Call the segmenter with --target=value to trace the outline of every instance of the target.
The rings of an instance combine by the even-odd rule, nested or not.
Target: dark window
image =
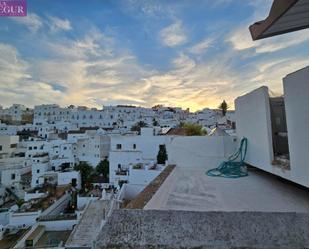
[[[117,147],[116,147],[119,151],[122,147],[122,145],[121,144],[117,144]]]
[[[15,180],[16,176],[15,174],[11,174],[11,180]]]
[[[17,144],[12,144],[11,143],[10,148],[17,148]]]
[[[133,144],[133,149],[136,149],[136,144]]]
[[[40,171],[41,170],[37,169],[37,173],[40,173]]]
[[[1,144],[0,146],[0,150],[1,152],[3,148]]]

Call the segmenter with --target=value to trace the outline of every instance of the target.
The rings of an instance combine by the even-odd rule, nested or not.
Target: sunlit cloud
[[[183,44],[187,41],[187,38],[184,30],[180,21],[176,21],[176,22],[166,27],[160,31],[160,39],[163,45],[171,47],[177,46]]]
[[[63,106],[73,104],[100,108],[104,105],[115,104],[130,104],[150,107],[157,104],[182,107],[196,110],[208,107],[216,108],[224,98],[233,109],[233,102],[235,98],[262,85],[267,85],[274,91],[282,95],[282,79],[285,75],[308,65],[309,52],[306,48],[309,38],[309,33],[304,31],[283,36],[252,42],[248,28],[253,22],[265,18],[269,9],[270,0],[246,1],[244,5],[249,12],[245,18],[230,22],[221,22],[227,13],[221,13],[222,9],[229,11],[236,4],[243,4],[242,0],[201,1],[201,11],[186,1],[169,2],[157,1],[123,0],[114,4],[118,14],[117,18],[111,18],[112,10],[97,10],[97,16],[93,13],[82,17],[73,12],[66,18],[59,14],[47,11],[43,13],[32,13],[25,19],[9,18],[7,22],[0,26],[0,73],[1,77],[0,88],[0,104],[5,105],[20,103],[30,106],[45,103],[57,103]],[[14,28],[20,28],[21,35],[16,38],[3,36],[9,36]],[[209,11],[208,6],[220,16],[216,19],[214,15],[208,18],[203,12]],[[208,28],[215,26],[217,32]],[[35,40],[35,46],[30,46]]]

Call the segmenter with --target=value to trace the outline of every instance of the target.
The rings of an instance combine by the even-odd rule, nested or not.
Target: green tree
[[[229,107],[225,100],[223,100],[223,101],[219,106],[218,108],[221,110],[223,116],[225,116],[227,111],[229,108]]]
[[[153,126],[158,126],[159,125],[158,121],[154,118],[153,119]]]
[[[206,135],[206,133],[203,129],[201,125],[197,124],[188,123],[184,123],[182,126],[185,130],[186,135],[189,136],[201,136]]]
[[[21,207],[24,203],[25,203],[23,199],[18,199],[16,202],[16,206],[17,204],[19,211]]]
[[[131,127],[131,131],[137,131],[140,135],[141,129],[141,128],[146,127],[147,127],[147,125],[144,121],[140,121],[138,122]]]
[[[88,164],[89,163],[84,162],[80,162],[78,165],[74,166],[74,170],[79,171],[81,175],[81,183],[83,190],[84,188],[86,183],[91,183],[93,173],[94,173],[93,167]]]
[[[159,147],[159,151],[157,155],[157,163],[160,164],[165,164],[166,160],[168,160],[168,154],[167,156],[166,146],[164,145],[160,145]]]
[[[109,162],[106,158],[98,164],[96,168],[96,172],[100,175],[102,174],[104,177],[109,178]]]

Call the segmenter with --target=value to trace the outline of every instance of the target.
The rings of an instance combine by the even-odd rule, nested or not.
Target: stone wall
[[[103,228],[98,237],[95,249],[128,248],[142,249],[155,248],[201,248],[209,249],[238,248],[287,248],[291,249],[304,248],[309,248],[309,214],[283,213],[241,212],[197,212],[175,211],[135,210],[116,210]]]

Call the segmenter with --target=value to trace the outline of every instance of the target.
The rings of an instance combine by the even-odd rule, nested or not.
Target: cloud
[[[132,38],[129,43],[121,41],[116,31],[107,33],[95,27],[90,23],[86,30],[74,30],[68,35],[58,31],[72,30],[73,24],[67,20],[48,18],[44,23],[45,32],[37,32],[34,37],[38,37],[36,45],[39,51],[44,53],[22,56],[13,45],[0,44],[0,74],[3,78],[0,85],[0,98],[2,104],[11,104],[17,102],[29,105],[55,102],[64,106],[71,104],[93,107],[99,107],[110,104],[130,104],[141,105],[150,107],[156,104],[161,104],[181,107],[185,108],[189,107],[193,110],[201,109],[207,106],[215,108],[225,98],[232,107],[234,98],[263,85],[267,85],[276,92],[282,92],[282,78],[287,74],[305,66],[309,62],[304,55],[305,51],[297,56],[284,49],[296,47],[305,42],[306,32],[304,38],[297,33],[253,43],[248,30],[248,24],[260,19],[256,17],[250,17],[241,24],[218,24],[218,30],[223,26],[222,31],[210,36],[210,31],[202,25],[199,30],[196,26],[197,36],[193,32],[189,42],[188,30],[183,27],[191,27],[187,23],[183,23],[175,16],[169,16],[164,20],[175,20],[172,24],[160,30],[155,30],[162,25],[156,17],[156,24],[146,22],[145,27],[158,34],[160,46],[151,42],[151,46],[155,46],[156,51],[167,51],[161,45],[173,48],[163,55],[164,64],[153,62],[148,57],[146,63],[138,51],[126,48],[127,44],[139,43]],[[163,13],[164,8],[154,5],[141,4],[142,11],[147,17],[153,15],[157,17]],[[226,29],[233,31],[229,34],[224,33]],[[36,30],[43,31],[42,24]],[[198,41],[195,37],[204,37]],[[120,38],[127,38],[124,33]],[[281,53],[271,53],[277,51]]]
[[[50,85],[46,83],[33,80],[31,73],[28,68],[30,68],[29,63],[21,59],[17,49],[10,45],[6,44],[0,43],[0,74],[1,76],[0,93],[1,104],[8,105],[15,103],[24,103],[28,105],[33,105],[38,103],[49,102],[61,97],[60,91],[54,91]]]
[[[162,29],[159,34],[160,38],[161,41],[163,45],[171,47],[178,46],[183,44],[187,41],[187,37],[182,26],[182,24],[180,21],[176,21],[176,22]]]
[[[12,17],[11,20],[15,21],[15,22],[25,26],[32,32],[34,33],[38,31],[43,25],[43,23],[40,17],[34,13],[28,13],[26,17]]]
[[[67,19],[61,19],[57,17],[51,16],[49,16],[50,26],[51,32],[66,31],[68,31],[72,29],[72,27],[70,21]]]
[[[301,44],[309,40],[309,30],[303,30],[300,36],[298,32],[283,35],[276,37],[255,41],[253,41],[248,30],[248,24],[237,29],[232,31],[231,34],[227,37],[226,41],[231,43],[235,50],[246,50],[250,49],[254,51],[254,52],[258,54],[265,53],[269,53],[279,51],[291,47]]]
[[[190,53],[197,54],[201,54],[203,53],[213,45],[214,39],[212,38],[208,38],[196,44],[192,47],[189,50]]]

